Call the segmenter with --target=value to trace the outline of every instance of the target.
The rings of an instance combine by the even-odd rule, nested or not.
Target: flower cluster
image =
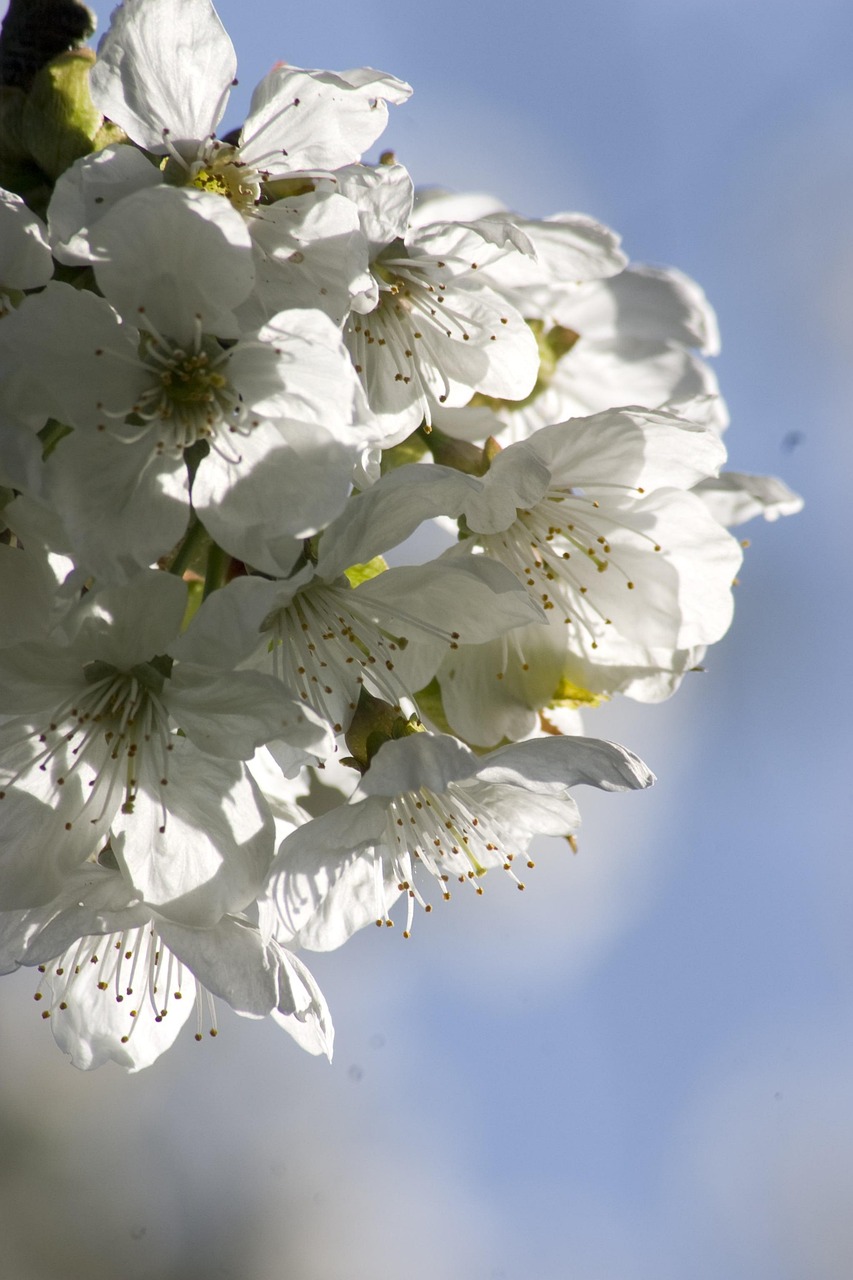
[[[629,266],[612,231],[577,213],[531,220],[482,197],[419,192],[391,154],[364,161],[410,86],[370,67],[338,73],[276,65],[255,90],[243,129],[217,137],[236,69],[234,50],[209,0],[124,0],[97,50],[66,53],[48,63],[52,98],[39,129],[39,76],[23,105],[25,155],[0,154],[0,287],[0,483],[2,490],[0,653],[0,967],[38,967],[37,998],[60,1046],[84,1069],[112,1060],[136,1070],[156,1060],[195,1011],[196,1037],[216,1032],[216,999],[248,1017],[271,1016],[309,1052],[332,1054],[332,1025],[325,1001],[299,952],[337,948],[368,922],[390,923],[398,899],[407,935],[415,913],[499,867],[517,883],[536,834],[574,836],[579,819],[572,788],[639,789],[653,778],[627,748],[581,735],[579,712],[617,693],[648,702],[668,697],[729,625],[741,547],[727,526],[758,512],[772,518],[800,505],[780,481],[721,472],[726,414],[705,356],[716,349],[715,319],[698,285],[675,271]],[[388,568],[384,555],[429,523],[448,549],[420,563]]]

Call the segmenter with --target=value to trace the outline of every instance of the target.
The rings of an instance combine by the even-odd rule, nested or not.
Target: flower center
[[[169,452],[180,453],[200,440],[211,438],[222,424],[232,429],[240,425],[244,416],[244,407],[238,392],[232,387],[222,369],[228,355],[215,337],[199,334],[191,350],[176,346],[145,329],[140,338],[140,355],[142,362],[152,375],[151,384],[133,407],[134,416],[146,423],[157,420],[169,430],[156,441],[157,453]]]
[[[386,819],[385,848],[390,852],[393,870],[399,878],[398,889],[407,895],[407,919],[404,937],[410,936],[415,900],[428,912],[432,909],[423,899],[415,882],[415,866],[419,864],[440,883],[444,900],[451,897],[448,885],[453,876],[462,884],[472,882],[478,895],[484,893],[478,879],[491,867],[501,867],[523,891],[524,886],[511,867],[516,855],[504,851],[512,836],[474,796],[451,783],[447,793],[438,794],[426,788],[402,794],[389,801]],[[389,922],[387,911],[376,923]],[[535,865],[528,860],[527,867]]]
[[[191,167],[189,185],[201,190],[222,196],[230,201],[239,212],[246,214],[253,210],[260,198],[261,192],[260,178],[257,172],[240,160],[238,149],[214,139],[205,149],[203,157]]]
[[[43,1019],[60,1016],[77,1004],[90,1007],[93,990],[117,1007],[104,1007],[101,1030],[114,1031],[117,1042],[127,1044],[141,1026],[148,1025],[148,1035],[172,1013],[182,1023],[186,1017],[185,1009],[196,1003],[198,1025],[194,1039],[202,1041],[202,1001],[199,996],[205,993],[210,1022],[209,1035],[217,1036],[216,1016],[212,998],[176,956],[165,946],[152,923],[107,935],[84,937],[51,963],[37,966],[42,976],[34,996],[37,1002],[48,1001],[41,1015]]]
[[[331,723],[336,733],[342,732],[349,723],[356,708],[360,689],[368,684],[394,705],[407,699],[406,687],[394,673],[396,653],[408,643],[404,637],[392,635],[358,608],[359,601],[349,588],[317,586],[298,593],[289,607],[276,611],[268,621],[274,674],[286,682],[294,684],[301,699]]]
[[[199,150],[194,160],[187,160],[176,151],[166,159],[161,167],[167,182],[187,186],[226,198],[243,215],[249,215],[260,201],[262,174],[241,160],[239,148],[211,137]]]
[[[637,551],[661,553],[662,547],[651,534],[628,523],[622,511],[608,505],[603,511],[598,500],[568,488],[551,488],[542,501],[527,510],[518,510],[516,522],[503,532],[478,538],[485,553],[505,563],[534,593],[546,611],[557,610],[568,627],[579,627],[594,650],[598,648],[605,629],[614,626],[619,630],[620,594],[634,591],[637,584],[630,573],[638,568]],[[644,491],[616,484],[612,488],[640,494]],[[615,553],[610,539],[621,538]],[[602,583],[603,573],[612,581]]]
[[[122,812],[132,814],[138,790],[139,759],[143,751],[155,751],[162,784],[167,782],[169,754],[172,746],[168,714],[159,696],[172,663],[169,658],[155,658],[149,663],[139,664],[126,673],[99,659],[83,667],[84,684],[54,710],[48,725],[29,725],[27,734],[36,751],[21,770],[7,779],[0,793],[1,800],[10,788],[34,769],[50,773],[65,815],[66,831],[92,806],[95,795],[101,800],[98,814],[87,814],[93,822],[98,822],[111,804],[117,788],[124,789]],[[73,777],[81,780],[82,801],[74,801],[68,784]]]

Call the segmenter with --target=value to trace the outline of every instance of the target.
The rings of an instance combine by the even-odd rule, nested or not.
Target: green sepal
[[[162,557],[158,565],[176,576],[183,577],[187,571],[193,574],[203,583],[208,548],[211,540],[196,514],[193,512],[186,530],[181,540],[169,555]]]
[[[417,704],[422,713],[440,732],[451,735],[455,735],[447,720],[443,705],[441,688],[436,676],[429,683],[414,696]]]
[[[56,282],[65,283],[78,290],[97,291],[96,278],[92,267],[55,262],[53,280]]]
[[[113,849],[108,841],[97,855],[97,864],[113,871],[119,871],[120,869]]]
[[[383,450],[380,465],[380,470],[383,475],[390,471],[407,464],[420,461],[428,450],[428,444],[420,428],[399,444]]]
[[[44,460],[50,455],[61,440],[74,432],[72,428],[53,419],[49,419],[45,426],[39,430],[38,435],[42,445],[42,459]]]
[[[120,127],[110,120],[104,120],[93,139],[92,150],[99,151],[111,145],[118,143],[126,143],[131,145],[128,136]]]
[[[174,660],[168,654],[154,656],[150,661],[134,665],[129,671],[123,672],[113,664],[102,659],[94,659],[83,666],[84,679],[89,684],[96,684],[104,680],[112,679],[119,675],[129,675],[136,679],[140,685],[156,694],[161,694],[165,685],[165,681],[170,677]]]
[[[187,582],[188,591],[186,607],[180,628],[181,633],[185,632],[199,608],[203,600],[204,590],[204,582],[198,577]]]
[[[94,659],[84,665],[83,670],[84,678],[87,684],[95,684],[103,680],[111,677],[115,675],[117,670],[114,665],[101,659]]]
[[[425,730],[417,716],[405,717],[400,709],[370,694],[362,687],[357,708],[345,737],[346,744],[352,754],[351,758],[362,773],[366,771],[373,757],[387,741],[400,739]]]
[[[354,588],[386,571],[388,567],[387,563],[382,556],[376,556],[366,563],[354,565],[345,570],[345,576],[349,582],[350,586]]]
[[[204,578],[203,598],[205,599],[216,590],[224,586],[228,581],[233,557],[211,539],[208,546]]]
[[[594,693],[578,685],[564,677],[559,683],[548,704],[549,707],[563,707],[572,708],[587,707],[594,708],[609,700],[607,695]]]
[[[151,667],[164,678],[170,678],[174,664],[174,660],[169,654],[161,654],[153,656],[149,663],[143,664],[147,667]]]
[[[559,360],[573,348],[580,336],[574,331],[557,324],[546,331],[542,320],[527,319],[527,323],[536,338],[539,352],[539,368],[536,381],[532,390],[526,397],[513,401],[493,397],[476,392],[469,403],[473,407],[487,407],[496,412],[500,410],[514,410],[525,407],[535,401],[549,386],[554,376]]]
[[[315,180],[309,177],[284,177],[265,180],[262,185],[262,204],[272,204],[282,199],[293,198],[315,191],[316,184]]]
[[[8,542],[16,536],[10,533],[9,528],[2,516],[5,509],[17,496],[17,491],[13,488],[6,486],[0,485],[0,539],[4,542]]]
[[[501,447],[491,435],[483,446],[451,437],[433,427],[423,436],[426,447],[430,450],[436,463],[475,476],[485,476],[494,457],[501,451]]]
[[[440,732],[459,738],[461,736],[449,725],[443,705],[442,693],[438,678],[434,677],[427,686],[416,693],[415,700],[422,715]],[[475,755],[483,756],[503,745],[511,745],[509,739],[504,738],[497,744],[484,746],[462,739]]]

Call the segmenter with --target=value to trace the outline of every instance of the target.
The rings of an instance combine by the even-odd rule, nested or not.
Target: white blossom
[[[414,901],[431,910],[420,889],[423,872],[438,881],[444,898],[449,898],[451,882],[473,883],[480,893],[479,877],[489,868],[503,868],[523,888],[512,867],[518,855],[524,857],[534,834],[571,835],[578,829],[579,815],[570,788],[583,783],[614,792],[649,786],[655,777],[634,754],[615,744],[584,738],[551,738],[509,746],[479,758],[451,736],[417,733],[381,746],[360,784],[366,798],[330,811],[299,828],[284,840],[271,869],[267,892],[270,907],[263,918],[277,916],[289,927],[294,909],[288,872],[291,858],[297,858],[303,868],[310,861],[336,885],[335,873],[355,858],[371,863],[375,877],[374,913],[378,923],[388,919],[387,879],[397,879],[397,891],[407,896],[406,937],[411,929]],[[363,912],[350,907],[351,920],[363,922]]]
[[[354,301],[354,310],[343,332],[372,409],[387,429],[386,445],[402,439],[424,421],[429,425],[439,406],[464,405],[474,391],[515,400],[526,395],[534,385],[538,360],[534,338],[516,309],[477,275],[482,264],[504,255],[520,253],[512,225],[434,223],[422,229],[407,229],[413,195],[411,181],[401,165],[379,167],[370,180],[364,170],[341,182],[342,190],[359,205],[370,250],[370,268],[376,291]]]
[[[548,627],[525,627],[479,650],[464,650],[446,659],[438,676],[450,724],[469,741],[487,745],[531,730],[535,711],[553,701],[591,702],[657,670],[668,673],[670,693],[684,671],[687,655],[723,636],[733,616],[732,582],[742,557],[740,545],[716,522],[690,487],[716,472],[726,454],[716,434],[670,412],[624,409],[551,426],[498,454],[482,481],[481,493],[467,497],[464,514],[473,537],[450,555],[486,554],[509,566],[551,617]]]
[[[60,890],[64,875],[88,857],[93,839],[111,829],[123,838],[118,858],[135,890],[166,916],[191,924],[207,924],[252,902],[272,851],[273,823],[261,792],[243,763],[262,744],[279,737],[311,748],[322,733],[309,713],[287,698],[278,681],[253,671],[229,673],[186,662],[176,664],[169,655],[186,606],[186,585],[167,574],[152,573],[88,595],[44,640],[12,645],[0,650],[0,683],[6,720],[0,727],[0,803],[6,835],[0,866],[4,905],[19,907],[42,904]]]
[[[200,193],[159,187],[120,203],[97,227],[105,257],[94,268],[104,298],[57,283],[25,301],[0,334],[11,357],[29,356],[29,374],[49,415],[75,428],[47,460],[44,484],[83,563],[99,577],[122,577],[166,554],[183,534],[189,514],[190,488],[185,451],[202,444],[207,454],[198,460],[191,500],[210,533],[232,553],[267,569],[269,538],[289,546],[291,564],[299,552],[298,540],[316,532],[344,506],[353,465],[373,430],[361,420],[358,384],[333,323],[317,311],[289,311],[276,316],[257,333],[239,339],[232,308],[248,294],[254,278],[248,234],[241,218],[227,204]]]
[[[256,925],[244,916],[226,915],[209,928],[186,928],[158,914],[135,893],[115,864],[114,847],[107,842],[95,858],[68,875],[62,891],[45,906],[16,912],[0,912],[0,973],[24,966],[37,967],[41,976],[34,994],[43,1019],[49,1022],[57,1043],[78,1069],[94,1069],[110,1060],[135,1072],[151,1064],[169,1048],[186,1022],[195,1020],[195,1040],[218,1035],[217,1001],[223,1001],[243,1017],[258,1018],[270,1015],[310,1052],[331,1054],[333,1032],[325,999],[304,964],[276,938],[263,941]]]
[[[278,65],[256,86],[247,119],[234,146],[215,138],[215,131],[225,111],[236,70],[236,57],[230,40],[209,0],[126,0],[112,13],[111,26],[101,41],[90,81],[94,103],[142,149],[173,159],[176,179],[225,195],[239,208],[249,208],[257,202],[261,181],[304,170],[330,171],[357,160],[385,129],[388,102],[404,102],[412,89],[393,77],[366,67],[337,73]]]
[[[802,500],[775,477],[721,471],[727,411],[706,358],[719,350],[716,318],[700,286],[676,270],[629,264],[616,233],[581,212],[529,219],[482,195],[419,194],[392,153],[361,162],[410,86],[368,66],[336,73],[275,63],[254,91],[243,127],[217,138],[237,69],[234,48],[209,0],[125,0],[114,12],[89,74],[96,117],[105,121],[90,152],[28,198],[0,190],[0,674],[0,973],[37,968],[36,1002],[60,1046],[82,1070],[113,1061],[135,1072],[157,1060],[194,1015],[197,1039],[217,1032],[218,1005],[281,1025],[306,1051],[331,1055],[333,1028],[324,996],[297,951],[335,951],[370,921],[387,925],[402,895],[408,936],[416,907],[501,869],[520,887],[536,834],[573,837],[580,821],[572,789],[642,790],[654,776],[628,748],[581,735],[580,717],[617,692],[647,703],[670,696],[730,625],[741,548],[728,526],[797,512]]]

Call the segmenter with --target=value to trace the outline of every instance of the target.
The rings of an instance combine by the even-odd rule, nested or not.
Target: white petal
[[[470,497],[482,489],[481,481],[450,468],[416,464],[410,464],[391,471],[369,489],[350,499],[342,513],[324,533],[321,542],[317,573],[328,581],[335,579],[351,565],[366,563],[382,552],[402,542],[414,532],[422,522],[438,515],[458,516]]]
[[[207,597],[194,615],[189,626],[169,650],[177,659],[209,668],[230,670],[245,661],[266,639],[261,633],[261,625],[274,608],[286,607],[301,582],[297,577],[296,583],[273,581],[254,576],[239,576]]]
[[[598,413],[615,405],[642,405],[650,408],[675,407],[666,403],[708,396],[711,410],[706,423],[720,433],[728,423],[727,408],[719,395],[716,376],[707,363],[682,347],[631,337],[615,337],[609,341],[598,341],[582,336],[559,362],[549,384],[528,402],[517,408],[511,405],[500,408],[501,426],[489,428],[505,443],[529,438],[535,430],[566,419]],[[680,405],[679,414],[691,417]]]
[[[260,418],[286,418],[323,427],[338,439],[360,443],[365,433],[362,427],[352,425],[357,381],[337,328],[327,316],[316,310],[291,309],[277,314],[259,331],[255,339],[235,346],[228,363],[229,374],[248,407]]]
[[[14,607],[0,611],[0,648],[16,644],[21,641],[46,638],[54,598],[55,582],[46,559],[33,550],[2,544],[0,548],[0,599],[14,603]]]
[[[760,515],[771,522],[782,516],[798,513],[804,505],[803,499],[777,477],[723,471],[719,476],[703,480],[694,489],[719,523],[727,527],[734,526]]]
[[[384,130],[387,120],[386,101],[403,102],[412,90],[402,82],[367,68],[339,74],[280,66],[269,73],[255,89],[241,137],[241,155],[245,162],[274,175],[297,170],[332,170],[356,161]]]
[[[300,746],[324,741],[313,718],[309,719],[300,703],[288,697],[280,681],[261,672],[247,671],[220,673],[181,662],[175,666],[167,691],[169,709],[175,720],[200,749],[213,755],[230,759],[249,759],[259,746],[279,737]]]
[[[368,796],[393,796],[423,788],[438,793],[445,791],[449,783],[470,775],[477,768],[477,759],[465,745],[448,735],[440,734],[417,733],[403,739],[387,741],[377,752],[362,780],[362,788]]]
[[[174,144],[204,139],[215,129],[226,107],[228,92],[236,72],[236,57],[230,40],[209,0],[127,0],[112,13],[110,28],[100,42],[97,61],[91,73],[91,95],[97,107],[127,133],[142,148],[163,154],[165,130]]]
[[[90,242],[90,229],[119,201],[139,190],[161,185],[164,176],[144,153],[126,144],[114,144],[79,159],[58,178],[48,210],[50,236],[53,252],[59,261],[70,265],[87,264],[93,260],[94,250]]]
[[[375,288],[368,270],[367,242],[360,229],[358,211],[352,202],[335,193],[313,192],[307,195],[279,201],[270,206],[258,206],[250,225],[256,269],[256,288],[238,313],[246,329],[260,326],[284,308],[318,308],[339,325],[349,310],[351,301]]]
[[[497,454],[477,491],[468,498],[464,509],[467,523],[472,530],[484,534],[494,533],[508,528],[515,522],[518,510],[532,507],[543,500],[552,477],[548,458],[543,462],[536,451],[521,444]]]
[[[593,338],[612,337],[615,329],[621,336],[632,336],[662,343],[676,342],[688,347],[696,347],[706,354],[713,355],[719,351],[719,337],[716,316],[700,286],[690,278],[673,268],[661,268],[633,265],[609,280],[592,283],[581,288],[576,300],[561,321],[585,336]]]
[[[10,720],[0,727],[0,776],[4,793],[0,801],[0,815],[3,825],[3,840],[0,849],[0,884],[4,909],[23,908],[44,904],[62,891],[67,873],[85,862],[109,826],[110,813],[102,814],[96,823],[89,822],[89,813],[98,815],[98,797],[88,812],[83,807],[89,796],[89,785],[94,773],[83,764],[72,770],[71,749],[57,750],[44,769],[39,766],[32,739],[21,741],[28,727],[19,720]],[[7,776],[19,772],[17,784],[9,785]]]
[[[178,632],[186,606],[188,586],[176,576],[153,570],[144,570],[124,584],[110,585],[86,595],[79,608],[74,652],[86,660],[99,659],[124,671],[157,655],[165,653]]]
[[[29,289],[43,287],[53,275],[53,265],[43,223],[28,208],[20,196],[0,188],[0,288]]]
[[[337,858],[318,856],[318,846],[304,841],[300,845],[284,847],[275,876],[271,878],[271,897],[262,900],[262,913],[266,913],[266,925],[281,942],[311,950],[330,951],[342,946],[354,933],[375,921],[399,894],[395,878],[388,876],[382,890],[382,901],[377,903],[376,876],[372,860],[353,852],[343,851]]]
[[[90,241],[96,258],[95,275],[101,290],[121,314],[143,329],[150,322],[154,331],[191,347],[200,330],[223,337],[237,337],[240,333],[232,310],[246,298],[254,283],[250,233],[244,220],[226,199],[201,191],[162,185],[141,191],[117,203],[91,230]]]
[[[96,863],[88,862],[67,875],[61,892],[48,905],[27,912],[27,931],[30,935],[19,961],[29,966],[43,964],[55,958],[85,936],[116,932],[137,927],[150,919],[150,912],[119,873]]]
[[[307,968],[298,957],[274,943],[270,946],[278,962],[279,1004],[272,1014],[274,1021],[289,1033],[303,1049],[312,1054],[324,1054],[331,1062],[334,1042],[334,1031],[329,1010],[321,990]]]
[[[148,990],[147,971],[139,979],[139,987],[132,998],[99,986],[100,966],[91,959],[101,960],[104,948],[112,948],[118,940],[108,937],[82,940],[87,944],[79,977],[71,981],[66,972],[74,967],[76,947],[58,958],[56,966],[49,966],[42,984],[42,991],[51,1007],[50,1023],[57,1045],[71,1057],[72,1065],[82,1070],[94,1069],[111,1060],[134,1072],[150,1065],[171,1046],[193,1009],[196,987],[192,974],[183,970],[180,983],[181,999],[168,998],[168,1016],[162,1016],[162,1006],[152,1003],[159,997],[165,997],[162,987],[169,978],[175,984],[177,972],[166,949],[161,957],[158,979],[162,989],[156,993]],[[55,967],[67,971],[57,977]]]
[[[244,435],[236,435],[226,443],[235,450],[234,458],[213,452],[200,464],[193,486],[193,503],[206,528],[222,547],[261,571],[275,575],[286,574],[302,549],[299,540],[314,534],[340,512],[346,502],[354,454],[323,429],[295,422],[285,423],[282,431],[277,423],[262,422]]]
[[[640,408],[611,409],[586,419],[578,419],[544,428],[529,439],[526,444],[549,468],[555,483],[581,488],[587,493],[610,490],[614,484],[647,491],[669,486],[688,488],[710,475],[714,475],[725,460],[726,452],[716,433],[663,410],[653,411]],[[508,465],[503,461],[513,452],[507,448],[496,460],[496,466]]]
[[[647,787],[653,783],[654,776],[645,764],[632,752],[618,744],[590,738],[552,738],[548,737],[503,747],[482,758],[476,773],[477,780],[497,784],[509,783],[544,793],[561,794],[570,787],[586,784],[608,791],[621,791]]]
[[[223,999],[238,1013],[252,1017],[263,1017],[272,1011],[278,1000],[278,984],[257,928],[232,915],[226,915],[210,929],[187,928],[169,921],[158,921],[158,932],[168,947],[192,972],[198,982],[212,995]]]
[[[386,824],[386,804],[382,798],[371,798],[352,804],[343,804],[300,827],[284,840],[273,864],[261,904],[261,929],[289,945],[321,951],[335,950],[360,929],[382,917],[398,896],[397,877],[391,868],[379,869],[372,858],[362,852],[380,841]]]
[[[414,199],[413,181],[404,166],[396,164],[375,166],[353,165],[339,170],[335,175],[335,187],[357,207],[362,231],[367,241],[372,258],[393,241],[405,238]],[[355,310],[370,311],[377,301],[376,296],[369,303],[357,304]]]
[[[450,635],[461,644],[476,644],[504,631],[546,617],[537,604],[521,586],[513,574],[482,556],[470,556],[449,561],[444,559],[417,566],[393,568],[357,587],[357,606],[360,611],[370,610],[379,623],[389,629],[397,622],[400,632],[409,636],[419,630],[427,635]]]
[[[27,372],[28,394],[37,396],[45,415],[64,423],[85,428],[111,425],[110,415],[128,411],[151,381],[151,375],[137,359],[138,334],[133,327],[122,324],[110,304],[90,291],[77,290],[66,284],[50,282],[42,293],[28,296],[19,308],[4,320],[0,334],[0,347]]]
[[[560,680],[564,659],[566,642],[563,627],[555,633],[554,653],[543,652],[541,643],[536,651],[536,661],[525,662],[536,687],[529,690],[518,675],[531,647],[530,636],[549,635],[552,628],[536,625],[520,629],[512,635],[474,646],[466,646],[446,657],[438,673],[444,713],[451,728],[465,741],[478,746],[493,746],[504,740],[512,741],[527,737],[535,727],[537,709],[549,703]]]
[[[57,445],[45,464],[45,494],[62,518],[79,568],[103,582],[128,578],[170,551],[182,537],[189,517],[189,486],[183,457],[155,452],[147,435],[132,443],[124,443],[103,432],[76,431]]]
[[[257,896],[271,857],[274,827],[259,790],[243,765],[205,756],[192,744],[176,736],[170,756],[168,786],[162,787],[158,776],[151,772],[144,752],[140,764],[139,789],[132,812],[115,815],[114,830],[125,835],[123,847],[115,851],[121,867],[142,898],[171,920],[196,927],[212,926],[227,912],[239,911]]]

